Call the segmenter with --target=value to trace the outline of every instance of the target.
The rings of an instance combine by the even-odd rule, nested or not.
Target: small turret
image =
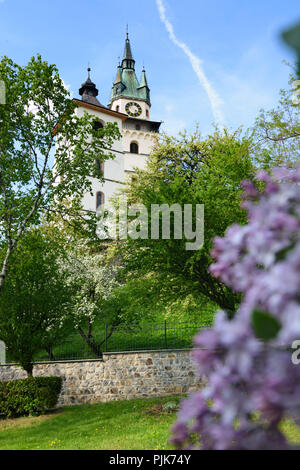
[[[149,89],[147,81],[145,68],[143,66],[142,74],[139,87],[138,89],[140,93],[140,97],[150,103],[150,89]]]
[[[98,93],[99,93],[97,88],[96,87],[95,83],[93,83],[90,77],[91,68],[88,68],[88,76],[87,80],[83,83],[79,91],[80,96],[82,96],[82,100],[91,104],[96,104],[94,105],[102,106],[98,99],[97,100]]]
[[[121,83],[122,81],[122,69],[119,61],[118,67],[116,79],[114,83],[115,84]]]

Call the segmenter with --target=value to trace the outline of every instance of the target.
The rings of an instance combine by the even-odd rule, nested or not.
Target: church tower
[[[88,193],[84,195],[83,202],[84,209],[90,211],[96,211],[105,204],[110,203],[111,199],[119,190],[122,184],[127,180],[134,177],[137,168],[142,169],[146,167],[150,153],[157,144],[161,122],[151,121],[150,116],[151,105],[149,88],[144,67],[143,67],[140,80],[137,79],[135,68],[135,61],[133,57],[129,38],[127,33],[125,43],[124,56],[122,62],[118,65],[116,77],[112,87],[111,97],[108,106],[103,105],[99,99],[99,92],[96,85],[91,79],[89,67],[88,70],[88,77],[79,90],[80,99],[73,98],[77,105],[76,114],[80,117],[87,113],[93,115],[95,119],[94,128],[99,129],[107,123],[116,123],[122,136],[120,140],[114,141],[111,152],[115,155],[114,159],[102,162],[95,160],[99,174],[103,179],[91,177],[92,194]]]
[[[127,115],[127,120],[123,123],[122,136],[125,166],[125,172],[134,172],[134,167],[144,168],[148,157],[151,151],[156,144],[159,130],[161,123],[150,120],[150,110],[151,106],[150,95],[150,89],[147,81],[145,68],[143,67],[140,80],[138,80],[135,70],[135,61],[133,57],[130,41],[127,32],[126,36],[124,54],[122,62],[118,64],[116,78],[113,84],[110,100],[108,107],[112,111]]]

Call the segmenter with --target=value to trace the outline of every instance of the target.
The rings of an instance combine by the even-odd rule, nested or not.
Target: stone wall
[[[124,353],[104,354],[103,361],[90,361],[38,363],[34,365],[33,376],[61,376],[63,380],[63,388],[59,401],[59,405],[66,405],[84,403],[104,402],[114,400],[149,397],[153,397],[184,393],[191,389],[198,388],[200,384],[194,373],[194,368],[190,359],[190,351],[184,350],[177,350],[173,351],[159,351]],[[22,378],[26,378],[27,374],[17,366],[11,365],[0,365],[0,380],[10,380]]]

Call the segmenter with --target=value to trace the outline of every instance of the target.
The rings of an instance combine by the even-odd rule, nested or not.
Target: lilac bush
[[[271,176],[262,171],[256,177],[265,184],[262,193],[250,182],[244,182],[244,206],[247,210],[249,222],[244,226],[233,225],[228,230],[224,238],[216,238],[212,255],[216,261],[210,268],[214,275],[236,291],[242,293],[242,300],[232,320],[224,311],[217,314],[213,329],[199,334],[196,339],[193,354],[199,376],[206,378],[207,385],[184,401],[173,429],[173,442],[179,447],[210,449],[287,449],[289,445],[280,429],[281,420],[286,417],[300,417],[300,366],[292,363],[292,343],[300,337],[300,166],[294,170],[276,169]]]

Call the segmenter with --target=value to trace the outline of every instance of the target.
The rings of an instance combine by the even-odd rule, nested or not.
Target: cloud
[[[164,24],[171,40],[175,45],[182,49],[189,59],[193,69],[197,76],[207,95],[211,105],[213,115],[215,120],[218,124],[222,124],[224,122],[224,118],[221,110],[221,106],[223,102],[214,89],[204,73],[202,65],[202,61],[194,54],[190,50],[186,44],[178,40],[174,32],[174,28],[167,18],[164,5],[162,0],[156,0],[157,6],[162,23]]]
[[[70,96],[71,98],[74,97],[74,92],[71,88],[71,85],[66,83],[64,80],[65,79],[62,79],[63,85],[66,90],[70,93]]]

